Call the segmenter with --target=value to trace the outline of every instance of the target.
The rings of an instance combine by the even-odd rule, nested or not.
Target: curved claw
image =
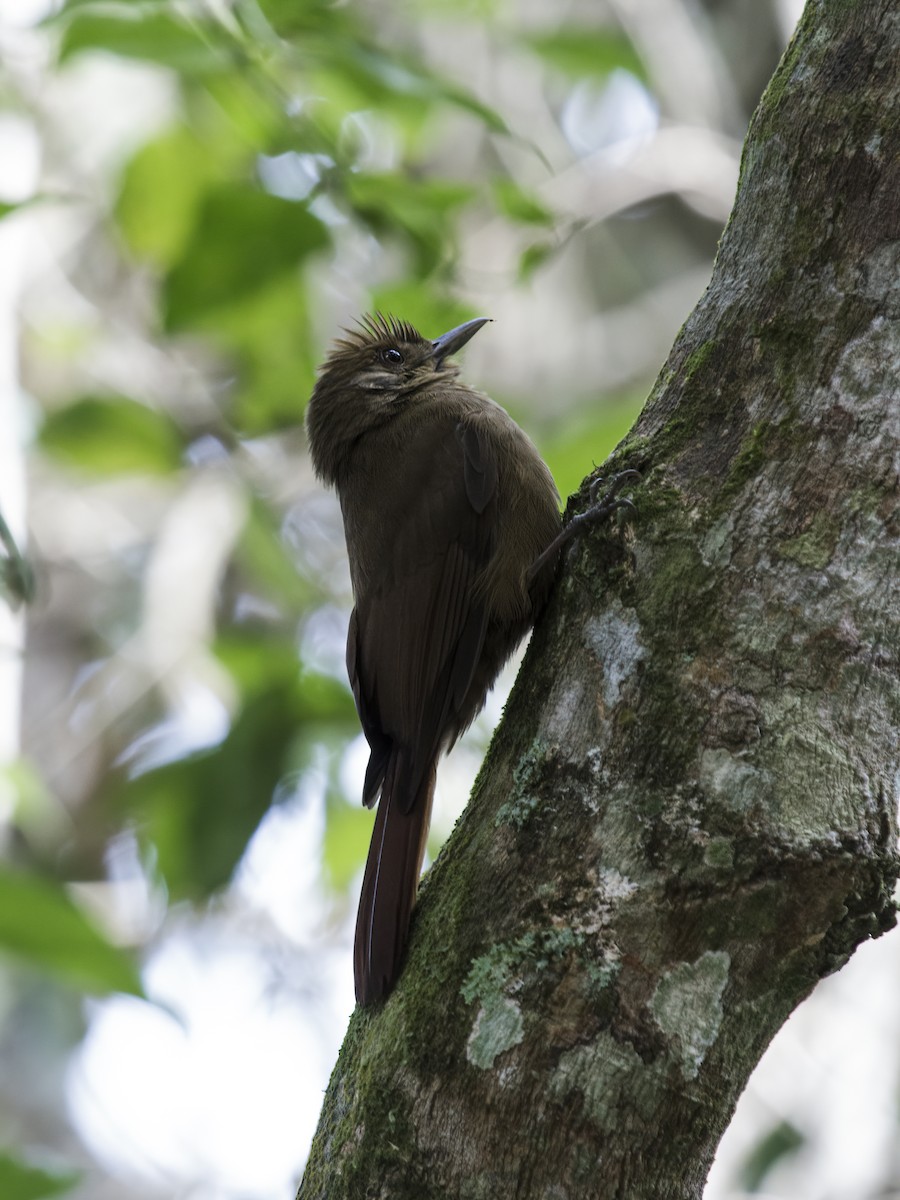
[[[630,498],[616,496],[622,487],[630,481],[640,478],[640,472],[628,469],[613,476],[604,495],[598,500],[597,495],[601,486],[607,481],[602,477],[593,480],[589,486],[590,506],[583,512],[572,517],[552,542],[532,565],[526,576],[529,587],[533,580],[548,563],[556,560],[561,550],[584,528],[608,517],[620,508],[629,508],[636,512],[636,507]]]
[[[611,500],[625,484],[631,481],[640,479],[640,473],[633,469],[626,469],[613,476],[609,482],[609,487],[604,500]],[[597,495],[600,489],[607,481],[607,477],[599,476],[589,485],[589,497],[592,505],[597,502]]]

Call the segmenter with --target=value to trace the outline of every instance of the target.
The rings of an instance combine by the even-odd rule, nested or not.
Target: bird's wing
[[[475,583],[494,551],[497,468],[491,448],[477,425],[451,419],[419,425],[404,442],[401,460],[390,463],[392,495],[406,498],[405,505],[393,505],[388,536],[377,539],[384,548],[378,561],[369,561],[358,595],[348,640],[348,669],[360,717],[372,750],[364,793],[365,802],[374,803],[392,745],[402,746],[408,758],[408,797],[399,801],[411,805],[422,778],[433,762],[467,692],[482,649],[487,621],[486,604]]]

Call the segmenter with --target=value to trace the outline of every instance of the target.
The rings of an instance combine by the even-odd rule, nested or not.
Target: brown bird
[[[323,367],[307,410],[307,430],[314,469],[323,481],[336,487],[342,510],[354,598],[347,643],[347,668],[360,720],[370,748],[362,801],[370,807],[380,800],[364,876],[355,937],[354,968],[357,1001],[365,1006],[387,995],[398,975],[427,837],[438,759],[473,721],[497,675],[544,605],[555,573],[559,549],[577,528],[578,517],[562,530],[556,485],[532,442],[498,404],[459,381],[457,368],[447,362],[487,321],[483,318],[470,321],[431,341],[406,322],[377,315],[336,343]],[[583,517],[604,515],[623,502],[608,496]]]

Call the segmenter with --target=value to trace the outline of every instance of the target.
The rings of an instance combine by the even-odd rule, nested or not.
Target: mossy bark
[[[899,634],[897,616],[900,424],[900,18],[894,0],[812,0],[751,125],[736,202],[708,291],[684,327],[634,432],[618,447],[606,469],[639,468],[635,514],[583,540],[571,554],[463,818],[423,886],[404,975],[384,1007],[355,1014],[330,1085],[300,1197],[312,1199],[699,1197],[714,1150],[754,1064],[785,1018],[821,977],[842,965],[860,942],[894,924]]]

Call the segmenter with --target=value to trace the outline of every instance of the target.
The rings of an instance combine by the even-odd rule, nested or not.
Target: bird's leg
[[[611,478],[603,495],[598,499],[598,491],[608,481],[600,476],[592,482],[589,489],[591,505],[587,510],[572,517],[528,570],[526,585],[530,584],[543,568],[557,556],[561,550],[587,527],[606,519],[618,509],[626,507],[635,508],[631,500],[617,495],[626,484],[641,477],[638,471],[630,469],[618,473]]]

